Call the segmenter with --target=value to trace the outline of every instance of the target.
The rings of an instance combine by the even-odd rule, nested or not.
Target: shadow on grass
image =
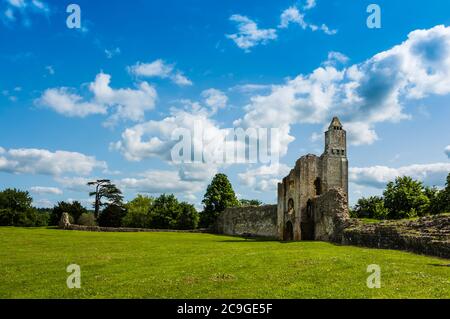
[[[450,264],[428,264],[429,266],[442,267],[450,267]]]

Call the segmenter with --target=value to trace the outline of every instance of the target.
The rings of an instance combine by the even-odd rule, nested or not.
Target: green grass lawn
[[[398,251],[369,249],[336,245],[320,242],[298,242],[286,243],[263,241],[251,241],[238,238],[205,234],[169,233],[96,233],[37,228],[32,229],[0,227],[0,298],[450,298],[450,261]],[[368,275],[366,271],[368,264],[379,264],[382,271],[382,289],[368,289],[366,285]],[[81,289],[68,289],[66,285],[66,267],[73,263],[81,266]]]

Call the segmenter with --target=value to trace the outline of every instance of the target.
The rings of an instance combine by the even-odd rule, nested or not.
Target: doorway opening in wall
[[[291,221],[288,221],[285,226],[284,233],[284,241],[293,241],[294,237],[293,230],[293,225]]]
[[[314,232],[314,211],[313,204],[311,200],[308,200],[306,208],[306,214],[307,215],[302,218],[301,227],[301,240],[314,240],[315,235]]]

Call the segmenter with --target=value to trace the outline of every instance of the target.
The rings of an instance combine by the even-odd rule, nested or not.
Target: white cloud
[[[53,110],[62,115],[70,117],[85,117],[89,115],[98,114],[107,114],[107,106],[99,104],[90,102],[84,102],[81,96],[71,92],[70,88],[62,88],[57,88],[47,89],[37,101],[36,99],[37,104],[47,107]]]
[[[107,58],[110,59],[117,55],[119,55],[121,52],[120,48],[117,47],[117,48],[109,50],[110,49],[105,49],[104,52]]]
[[[0,171],[19,174],[35,174],[59,176],[63,174],[70,173],[81,175],[85,175],[90,174],[95,168],[105,169],[107,166],[105,162],[98,161],[94,157],[75,152],[59,151],[53,152],[42,149],[14,149],[4,150],[0,154]]]
[[[247,52],[253,47],[260,44],[267,44],[271,40],[277,39],[276,29],[259,29],[257,24],[252,20],[245,16],[235,14],[230,17],[230,21],[237,23],[238,32],[234,34],[226,35],[226,37],[234,41],[237,46]]]
[[[316,0],[306,0],[306,3],[303,8],[306,10],[308,10],[314,8],[316,5]]]
[[[450,160],[450,145],[448,145],[445,149],[444,151],[445,153],[449,158]]]
[[[334,51],[330,51],[328,54],[327,62],[326,60],[323,65],[328,66],[335,66],[338,64],[346,64],[349,60],[349,58],[345,55],[342,53]]]
[[[20,20],[24,26],[31,26],[31,21],[29,17],[32,14],[42,14],[46,15],[50,13],[49,6],[45,2],[38,0],[6,0],[6,6],[1,19],[7,26],[14,22],[20,17]]]
[[[295,23],[299,25],[305,30],[308,26],[304,19],[304,14],[303,14],[294,6],[292,6],[282,12],[281,17],[281,21],[279,27],[280,28],[286,28],[288,27],[290,23]]]
[[[142,193],[156,194],[167,193],[171,193],[178,194],[176,193],[192,194],[203,189],[204,185],[203,183],[199,183],[192,181],[185,181],[181,179],[177,171],[159,170],[153,170],[140,174],[139,178],[127,178],[123,179],[118,183],[121,188],[133,190]]]
[[[86,183],[90,182],[97,179],[96,178],[74,177],[57,177],[59,176],[55,177],[55,181],[58,183],[65,189],[76,192],[88,192],[92,189]]]
[[[172,64],[168,64],[164,61],[161,58],[150,63],[144,63],[138,62],[134,65],[127,68],[130,73],[136,76],[141,77],[145,77],[149,78],[154,77],[165,78],[169,78],[176,84],[180,86],[189,86],[193,84],[181,71],[175,70],[175,66]]]
[[[90,84],[90,90],[94,95],[97,103],[110,107],[114,107],[117,109],[108,121],[114,123],[120,119],[126,119],[134,121],[140,121],[144,119],[145,112],[153,109],[157,98],[157,93],[155,89],[146,82],[139,83],[137,89],[114,89],[110,87],[111,76],[100,72],[97,76],[94,82]]]
[[[50,187],[34,186],[35,187],[31,187],[30,190],[32,193],[40,195],[45,194],[59,195],[63,194],[63,191],[58,188],[54,187]]]
[[[282,127],[284,131],[282,143],[287,146],[294,138],[289,135],[290,127],[295,124],[306,123],[327,125],[334,115],[340,116],[349,132],[349,139],[352,144],[360,145],[374,143],[378,138],[375,127],[378,122],[397,122],[411,117],[405,112],[405,104],[408,100],[419,99],[431,95],[445,95],[450,93],[450,31],[450,27],[437,26],[428,30],[417,30],[410,33],[406,41],[361,63],[338,69],[333,66],[323,66],[306,75],[301,74],[280,85],[273,85],[270,94],[251,96],[249,104],[245,107],[246,115],[236,123],[248,127]]]
[[[225,108],[228,102],[228,98],[226,94],[223,92],[219,90],[212,88],[211,89],[205,90],[203,91],[201,95],[204,99],[205,104],[209,107],[211,108],[213,114],[217,112],[220,108],[221,109]]]
[[[145,81],[138,84],[136,89],[124,88],[126,89],[114,89],[110,86],[111,76],[104,73],[99,73],[94,82],[90,83],[89,89],[93,96],[92,100],[87,100],[67,88],[57,88],[47,89],[40,98],[36,100],[37,104],[51,109],[63,115],[71,117],[84,117],[94,114],[107,114],[109,110],[114,109],[106,124],[115,124],[118,120],[122,119],[134,121],[140,121],[144,119],[145,112],[153,109],[157,98],[157,93],[155,89]]]
[[[203,149],[203,144],[200,137],[196,137],[194,133],[195,127],[204,129],[204,135],[213,138],[221,135],[221,130],[213,120],[209,118],[209,113],[204,109],[195,110],[191,113],[183,110],[173,109],[171,115],[159,121],[152,120],[126,129],[122,134],[120,141],[111,145],[112,149],[119,150],[128,160],[135,161],[139,161],[146,158],[157,157],[167,160],[171,160],[171,151],[174,145],[179,141],[172,140],[172,133],[178,128],[188,129],[191,133],[194,148]]]
[[[296,6],[291,6],[283,11],[280,17],[280,23],[278,28],[284,29],[288,28],[291,23],[297,24],[304,30],[308,28],[313,31],[317,31],[321,30],[328,35],[335,35],[337,32],[337,30],[331,29],[325,24],[322,24],[319,26],[305,21],[305,14],[300,11]],[[310,9],[315,6],[315,2],[311,1],[303,8],[306,10]]]
[[[392,168],[384,166],[377,166],[362,168],[355,167],[349,169],[349,181],[357,185],[368,186],[380,189],[384,188],[389,181],[394,181],[396,177],[408,176],[423,181],[426,185],[433,186],[443,186],[445,182],[446,177],[450,172],[450,163],[434,163],[430,164],[418,164],[396,168]]]
[[[272,190],[276,190],[277,185],[280,180],[290,172],[290,168],[284,164],[275,164],[273,165],[263,165],[257,168],[253,169],[247,169],[246,172],[238,174],[238,178],[242,184],[249,187],[253,187],[256,191],[260,191],[262,192]]]

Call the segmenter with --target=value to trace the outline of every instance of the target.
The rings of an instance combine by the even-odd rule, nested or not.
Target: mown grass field
[[[335,245],[319,242],[297,242],[287,243],[245,240],[238,238],[205,234],[165,233],[92,233],[40,228],[31,229],[0,227],[0,298],[450,298],[450,261],[398,251],[380,250]],[[366,271],[368,264],[378,264],[381,268],[382,289],[368,289],[366,285],[368,275]],[[70,264],[78,264],[81,268],[81,289],[68,289],[66,285],[67,274],[66,267]]]

